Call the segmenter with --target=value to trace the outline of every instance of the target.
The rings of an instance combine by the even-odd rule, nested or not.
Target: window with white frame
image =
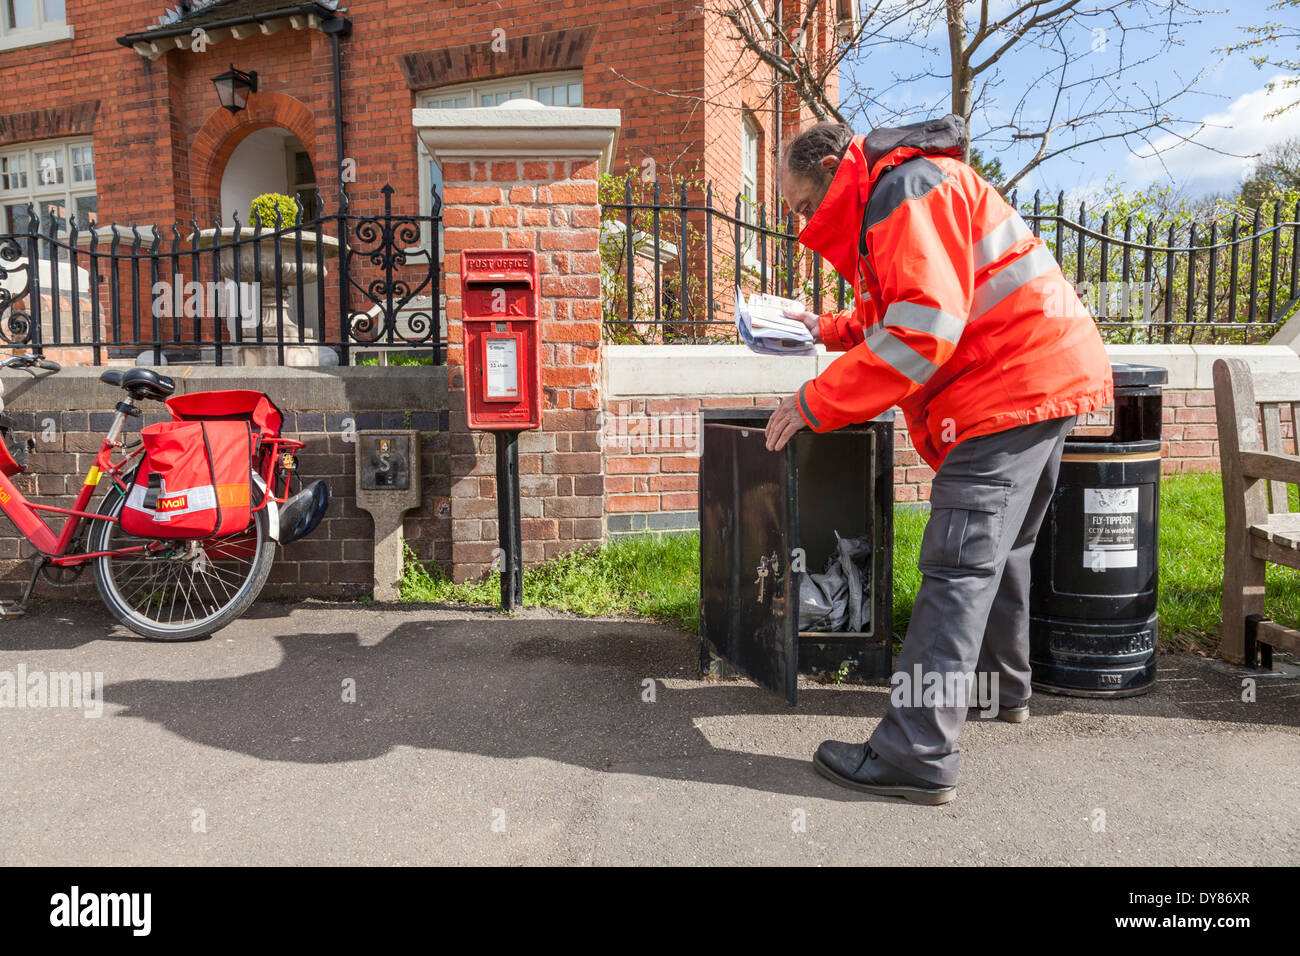
[[[288,194],[298,200],[303,206],[305,221],[313,220],[319,214],[319,197],[313,165],[307,152],[294,140],[286,140],[286,166],[288,185]]]
[[[758,161],[761,145],[761,130],[750,116],[742,115],[741,181],[742,217],[746,223],[753,225],[757,223],[757,211],[760,199],[758,167]],[[757,263],[757,236],[753,230],[742,230],[743,261],[748,265]]]
[[[9,48],[70,38],[72,33],[66,19],[65,0],[0,0],[0,49]]]
[[[554,73],[536,74],[497,80],[488,80],[430,91],[418,97],[418,106],[428,109],[447,109],[496,106],[514,99],[533,99],[547,106],[583,106],[583,86],[581,70]],[[424,147],[419,145],[419,153],[421,214],[428,214],[431,207],[430,195],[434,190],[441,191],[442,182],[440,170]]]
[[[53,227],[63,231],[67,229],[69,217],[75,215],[78,229],[85,230],[95,225],[97,218],[97,201],[93,144],[88,138],[37,142],[0,147],[0,233],[23,233],[29,230],[29,204],[35,208],[40,219],[39,230],[44,235]]]

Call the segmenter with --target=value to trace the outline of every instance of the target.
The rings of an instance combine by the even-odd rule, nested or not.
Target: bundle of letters
[[[751,294],[747,303],[738,287],[736,293],[736,324],[741,340],[755,353],[770,355],[815,355],[815,347],[811,333],[801,320],[786,317],[785,312],[804,312],[806,307],[798,301],[762,293]]]

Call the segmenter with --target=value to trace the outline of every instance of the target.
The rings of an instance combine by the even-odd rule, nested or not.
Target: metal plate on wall
[[[410,486],[411,471],[410,464],[410,441],[408,435],[359,434],[360,486],[362,490],[408,490]]]

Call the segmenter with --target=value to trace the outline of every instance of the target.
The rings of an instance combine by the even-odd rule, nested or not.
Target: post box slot
[[[530,289],[534,287],[533,278],[530,274],[518,272],[505,272],[501,273],[477,273],[465,277],[465,283],[472,286],[495,285],[524,285]]]

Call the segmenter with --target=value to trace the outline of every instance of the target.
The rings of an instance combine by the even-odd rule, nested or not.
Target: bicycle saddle
[[[108,384],[117,386],[126,390],[136,399],[144,398],[162,401],[174,392],[175,386],[173,378],[162,376],[147,368],[132,368],[127,370],[115,369],[104,370],[99,379]]]

